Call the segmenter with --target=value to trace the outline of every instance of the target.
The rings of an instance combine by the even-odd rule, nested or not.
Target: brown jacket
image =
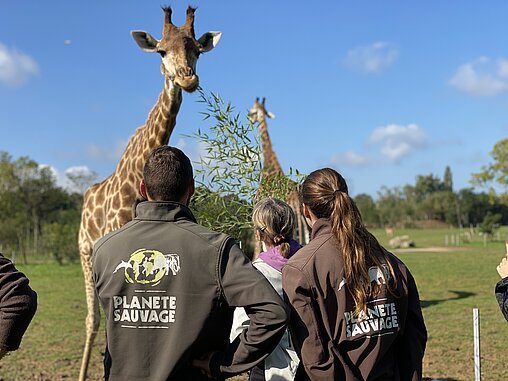
[[[23,335],[24,334],[36,311],[37,305],[37,294],[29,287],[29,281],[24,274],[18,271],[12,263],[0,253],[0,350],[13,351],[18,349]]]
[[[380,285],[380,293],[368,300],[366,316],[354,317],[354,301],[343,279],[343,263],[328,219],[320,219],[314,224],[310,243],[301,249],[291,258],[283,269],[283,288],[291,308],[290,328],[301,363],[295,380],[391,380],[395,381],[422,380],[422,362],[427,336],[415,281],[406,266],[392,254],[388,253],[396,278],[396,287],[391,294],[385,284],[385,279],[393,284],[387,266],[368,268],[372,283]]]

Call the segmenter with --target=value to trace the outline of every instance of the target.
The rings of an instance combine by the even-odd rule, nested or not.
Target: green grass
[[[438,247],[444,247],[445,235],[460,234],[459,229],[398,230],[394,235],[408,235],[416,244],[416,248],[408,252],[393,250],[409,267],[417,282],[429,337],[424,363],[424,377],[450,380],[474,380],[472,308],[480,308],[481,331],[482,379],[495,381],[508,379],[508,372],[504,358],[505,341],[508,336],[508,323],[504,320],[494,296],[494,286],[499,278],[495,269],[505,252],[505,240],[508,235],[508,228],[502,228],[499,241],[488,241],[485,248],[482,237],[474,236],[471,242],[452,247],[456,251],[443,251]],[[38,311],[23,340],[21,348],[0,362],[0,381],[25,380],[51,381],[60,380],[75,380],[78,376],[84,339],[84,323],[86,308],[82,274],[80,265],[40,265],[16,266],[30,278],[32,287],[38,292],[39,300]],[[102,353],[104,346],[103,322],[94,348],[89,375],[90,380],[102,380]],[[383,230],[372,231],[387,248],[389,238]],[[418,248],[435,247],[432,252],[418,252]]]
[[[25,266],[17,265],[17,269],[24,272],[30,280],[30,285],[38,293],[38,310],[22,341],[20,349],[0,361],[0,380],[4,381],[23,380],[53,381],[62,380],[74,380],[78,378],[85,335],[84,330],[84,323],[86,315],[86,307],[83,276],[79,264],[61,266],[53,264],[51,265],[33,265]],[[103,324],[96,340],[91,367],[89,373],[89,380],[102,380],[102,354],[104,346]]]
[[[504,359],[505,341],[508,336],[508,323],[503,318],[494,295],[495,284],[499,279],[496,268],[505,252],[505,241],[508,229],[501,228],[498,241],[490,241],[484,246],[483,237],[475,235],[471,242],[457,247],[448,246],[458,251],[441,252],[437,250],[433,252],[398,252],[393,250],[411,270],[417,282],[425,320],[429,336],[424,362],[424,377],[452,380],[474,380],[473,353],[473,334],[472,311],[475,307],[480,309],[480,323],[482,380],[490,380],[495,381],[508,379],[508,371]],[[444,246],[445,235],[460,234],[459,229],[438,229],[418,230],[395,231],[395,235],[407,234],[416,242],[416,248]],[[372,231],[385,246],[390,239],[384,231]]]

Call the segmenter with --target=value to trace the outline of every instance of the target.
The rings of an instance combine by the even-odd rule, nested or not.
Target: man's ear
[[[195,191],[195,184],[193,179],[191,183],[189,186],[187,193],[187,199],[186,199],[184,204],[187,206],[191,205],[190,204],[190,201]]]
[[[141,195],[144,199],[148,200],[148,194],[147,196],[146,186],[143,178],[140,182],[139,186],[139,190]]]
[[[192,197],[195,192],[195,184],[194,179],[193,179],[190,186],[189,191],[189,200]]]

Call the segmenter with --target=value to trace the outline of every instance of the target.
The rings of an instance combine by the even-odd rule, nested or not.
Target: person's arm
[[[37,305],[37,294],[29,287],[29,281],[23,273],[19,272],[9,260],[0,254],[0,359],[6,352],[17,350],[20,345],[22,337],[29,325],[36,311]]]
[[[237,307],[234,312],[233,319],[232,327],[230,335],[230,341],[234,341],[235,338],[249,326],[250,322],[249,317],[245,311],[243,307]],[[272,286],[276,289],[276,288],[273,284],[269,274],[261,263],[262,262],[255,261],[251,263],[257,270],[261,272],[266,279],[270,282]]]
[[[211,376],[218,378],[229,377],[252,368],[269,355],[281,339],[287,325],[287,312],[284,303],[270,284],[260,272],[253,268],[249,260],[237,246],[230,241],[225,247],[220,265],[220,282],[224,296],[229,306],[243,307],[250,320],[250,324],[228,347],[224,353],[218,352],[211,356],[209,363]]]
[[[500,308],[506,320],[508,321],[508,240],[505,247],[507,252],[496,269],[499,275],[502,279],[496,284],[495,291],[496,298],[498,302]]]
[[[419,296],[417,289],[416,283],[410,271],[406,268],[404,276],[407,283],[408,297],[408,309],[405,324],[402,335],[399,340],[400,345],[398,357],[400,365],[400,380],[406,380],[417,381],[422,380],[422,363],[427,340],[427,333],[421,308]]]
[[[505,319],[508,321],[508,276],[502,279],[496,284],[495,289],[495,294],[501,311]]]
[[[306,376],[313,380],[334,380],[336,374],[342,374],[342,371],[338,371],[334,368],[340,364],[330,355],[328,350],[324,348],[323,340],[320,332],[318,328],[318,323],[321,319],[319,311],[316,310],[311,287],[304,274],[298,269],[287,264],[283,269],[283,276],[282,280],[285,297],[290,305],[290,319],[289,328],[296,351],[300,359],[299,373],[305,370]]]

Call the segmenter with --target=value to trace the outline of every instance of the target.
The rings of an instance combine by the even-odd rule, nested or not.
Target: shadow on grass
[[[459,381],[458,379],[452,378],[439,378],[437,379],[425,377],[421,380],[424,381]]]
[[[467,298],[476,295],[475,293],[464,291],[459,291],[449,290],[449,292],[456,294],[456,296],[445,299],[431,300],[421,300],[421,307],[424,308],[442,303],[453,300],[457,300]],[[455,380],[449,379],[444,379],[441,381],[453,381]]]

